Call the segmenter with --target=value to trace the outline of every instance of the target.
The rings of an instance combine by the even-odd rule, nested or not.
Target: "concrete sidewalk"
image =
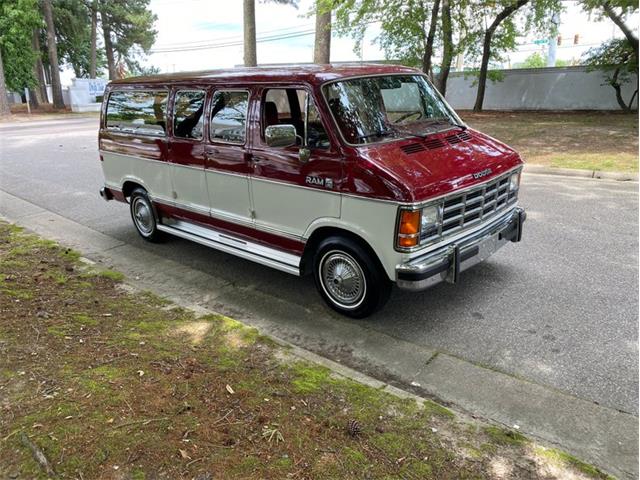
[[[273,298],[261,299],[262,293],[254,289],[228,283],[213,275],[207,274],[125,243],[11,195],[0,191],[0,214],[10,221],[80,251],[92,260],[125,273],[132,284],[167,297],[180,304],[216,310],[256,327],[266,333],[324,355],[383,381],[420,395],[437,399],[475,416],[483,417],[508,426],[518,425],[522,432],[560,448],[621,478],[638,478],[638,418],[585,400],[441,353],[396,339],[367,327],[366,323],[355,324],[342,321],[338,316],[322,320],[301,306],[293,313],[290,304],[278,321],[257,316],[243,306],[252,303],[246,300],[275,302]],[[275,304],[270,307],[277,311],[279,307]],[[295,314],[298,321],[289,320]]]

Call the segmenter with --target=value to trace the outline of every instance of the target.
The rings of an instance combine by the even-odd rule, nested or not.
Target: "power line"
[[[207,45],[222,41],[230,40],[239,41],[242,39],[242,35],[234,35],[205,40],[199,40],[180,42],[175,42],[157,45],[154,49],[158,50],[162,50],[180,47],[186,47]],[[280,32],[284,33],[289,30],[294,30],[294,32],[287,32],[288,33],[296,33],[295,29],[308,29],[312,27],[312,22],[307,24],[299,25],[289,27],[285,27],[257,32],[258,35],[270,34],[276,32]]]
[[[215,42],[206,44],[183,47],[155,48],[150,49],[150,53],[164,53],[181,52],[202,50],[223,48],[243,45],[243,40],[234,40],[236,41],[222,42]],[[315,34],[315,29],[302,30],[303,31],[274,35],[266,36],[256,39],[256,43],[260,43],[276,41],[307,36]]]

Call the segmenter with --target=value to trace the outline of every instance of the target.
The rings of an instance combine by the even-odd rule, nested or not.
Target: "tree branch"
[[[616,13],[608,0],[602,3],[602,6],[606,14],[621,30],[635,51],[636,59],[638,59],[638,55],[639,43],[638,38],[634,36],[631,30],[624,22],[621,16]]]

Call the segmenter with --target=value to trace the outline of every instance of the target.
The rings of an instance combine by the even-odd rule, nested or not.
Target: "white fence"
[[[598,71],[588,72],[585,66],[503,70],[503,80],[493,82],[488,79],[483,106],[485,110],[616,110],[620,109],[615,97],[615,91],[610,85],[606,86],[603,73]],[[477,75],[456,71],[450,75],[447,86],[446,100],[456,109],[473,109],[477,91]],[[628,102],[637,85],[637,76],[634,75],[630,82],[623,86],[622,93],[624,100]],[[637,96],[634,102],[634,109],[638,106]]]

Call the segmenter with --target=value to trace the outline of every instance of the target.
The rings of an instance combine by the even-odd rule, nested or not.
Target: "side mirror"
[[[295,126],[286,124],[284,125],[274,125],[268,126],[265,130],[265,139],[268,146],[273,147],[288,147],[296,144],[297,135]]]

